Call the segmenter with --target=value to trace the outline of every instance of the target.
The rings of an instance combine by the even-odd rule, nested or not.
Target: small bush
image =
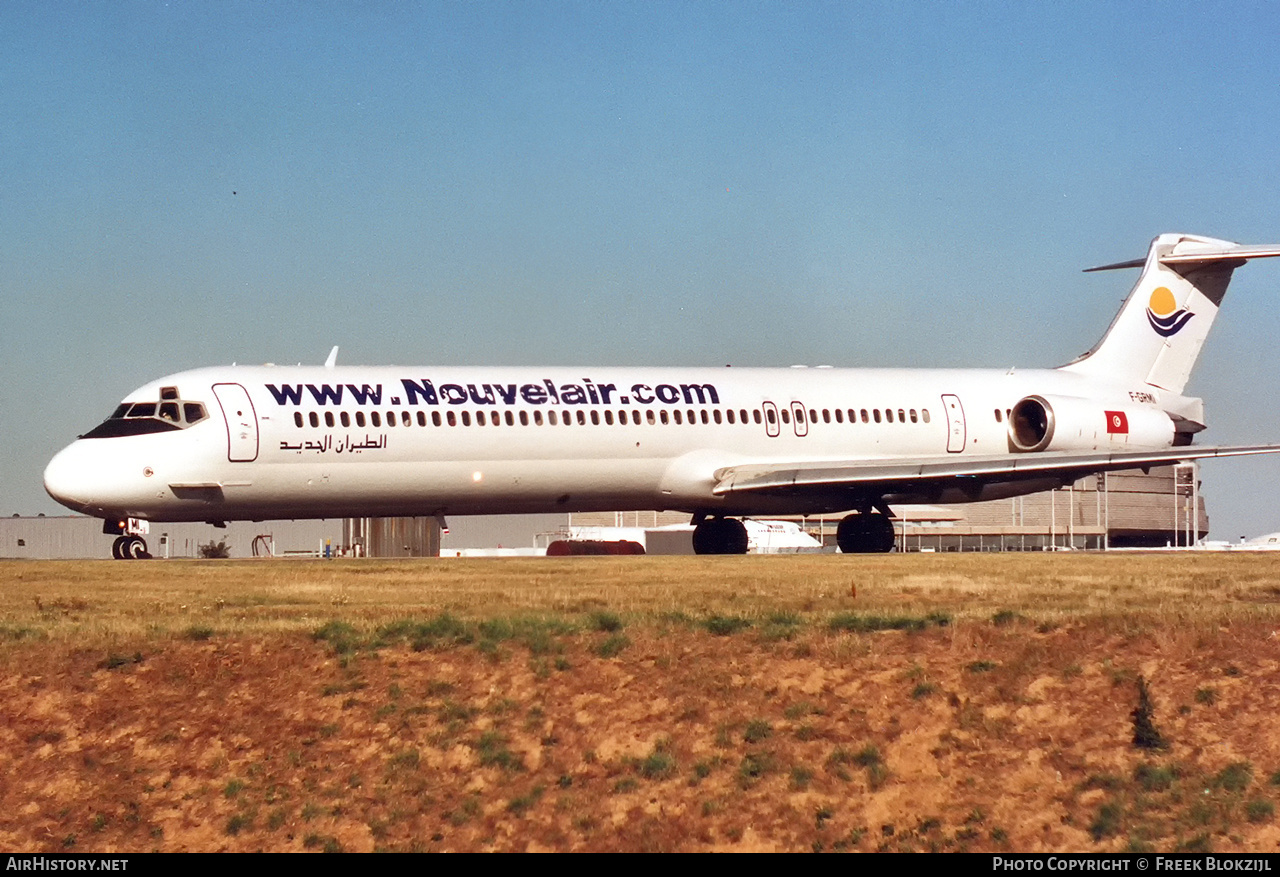
[[[206,559],[225,559],[230,558],[230,547],[224,539],[216,543],[212,541],[198,546],[198,552],[200,557]]]
[[[622,634],[612,634],[603,640],[596,646],[594,650],[597,655],[602,658],[614,658],[630,645],[630,639]]]
[[[1260,799],[1255,799],[1246,806],[1246,814],[1249,821],[1256,824],[1267,821],[1273,818],[1275,809],[1271,801]]]
[[[1252,766],[1247,762],[1234,762],[1222,770],[1215,779],[1216,785],[1230,792],[1243,792],[1251,782],[1252,776]]]
[[[640,774],[647,779],[655,780],[666,779],[674,773],[676,768],[675,758],[667,751],[666,745],[660,744],[640,763]]]
[[[1161,792],[1169,789],[1178,775],[1178,770],[1174,767],[1160,767],[1147,763],[1142,763],[1135,769],[1134,777],[1144,790],[1150,792]]]
[[[337,654],[347,654],[361,647],[362,640],[354,626],[347,622],[335,620],[327,623],[312,633],[313,640],[328,642]]]
[[[1137,748],[1157,750],[1167,748],[1167,743],[1154,724],[1153,717],[1154,709],[1146,682],[1142,676],[1137,676],[1137,682],[1139,701],[1137,706],[1131,713],[1134,728],[1133,745]]]
[[[1102,806],[1089,828],[1090,833],[1095,841],[1100,841],[1105,838],[1113,836],[1119,832],[1123,815],[1122,805],[1117,801],[1111,801]]]
[[[705,620],[704,626],[711,634],[719,636],[729,636],[747,628],[751,627],[751,622],[741,617],[716,615]]]
[[[618,615],[607,612],[595,612],[590,619],[590,628],[595,631],[609,633],[616,633],[622,630],[624,625],[621,619]]]

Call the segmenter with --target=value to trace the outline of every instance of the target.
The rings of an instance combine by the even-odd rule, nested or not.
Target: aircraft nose
[[[81,442],[75,442],[58,453],[46,467],[43,480],[46,491],[57,502],[76,511],[84,511],[94,503],[91,494],[96,472],[99,468],[85,451]]]

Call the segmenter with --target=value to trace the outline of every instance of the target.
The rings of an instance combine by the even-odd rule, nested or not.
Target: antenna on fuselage
[[[339,346],[335,345],[331,350],[324,364],[324,368],[332,368],[335,367]]]

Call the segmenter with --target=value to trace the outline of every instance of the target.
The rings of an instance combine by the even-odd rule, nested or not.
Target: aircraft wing
[[[735,465],[718,470],[712,493],[719,496],[772,493],[789,494],[815,488],[892,491],[926,485],[964,487],[1056,476],[1079,477],[1092,473],[1167,465],[1189,460],[1247,455],[1280,453],[1280,445],[1210,447],[1186,446],[1154,451],[1092,452],[1065,451],[1015,455],[957,456],[949,458],[894,458]]]

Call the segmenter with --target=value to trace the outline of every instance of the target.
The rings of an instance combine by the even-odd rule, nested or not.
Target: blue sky
[[[1138,257],[1158,232],[1185,231],[1252,243],[1280,242],[1280,12],[1270,3],[557,3],[14,2],[0,6],[0,356],[1,513],[59,512],[40,487],[41,469],[56,450],[101,419],[134,385],[189,367],[230,362],[319,362],[338,343],[341,362],[438,364],[1057,365],[1096,342],[1134,278],[1128,273],[1080,274],[1085,266]],[[1280,441],[1279,265],[1263,261],[1239,270],[1189,391],[1206,397],[1212,443]],[[1202,471],[1214,538],[1280,530],[1280,460],[1206,463]]]

